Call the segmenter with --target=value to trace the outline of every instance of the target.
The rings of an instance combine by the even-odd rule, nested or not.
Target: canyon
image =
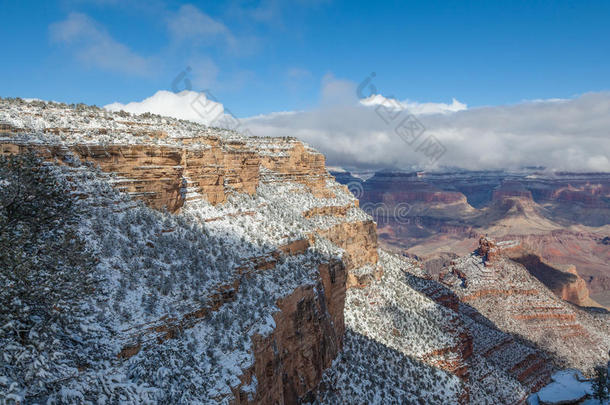
[[[86,402],[279,404],[308,403],[519,403],[549,382],[553,372],[562,367],[577,367],[587,372],[604,360],[610,346],[608,314],[568,303],[589,304],[587,285],[605,291],[591,254],[578,263],[562,262],[546,241],[551,236],[593,249],[594,222],[564,234],[541,211],[553,213],[568,221],[585,215],[566,205],[540,208],[534,198],[571,202],[580,199],[604,218],[603,191],[588,184],[570,184],[555,192],[547,191],[545,182],[534,192],[525,192],[511,183],[488,196],[495,209],[476,208],[486,200],[485,187],[471,187],[468,196],[460,191],[443,192],[430,185],[411,185],[417,176],[376,176],[358,200],[351,192],[347,174],[330,175],[323,155],[295,138],[249,138],[232,131],[149,114],[110,113],[97,107],[5,99],[0,100],[0,153],[4,159],[33,154],[58,181],[68,185],[78,208],[79,222],[75,229],[93,259],[97,286],[75,304],[78,308],[63,325],[57,324],[52,351],[38,341],[38,334],[0,335],[0,401],[82,403]],[[416,226],[380,210],[367,215],[366,208],[379,202],[394,207],[407,200],[411,206],[406,215]],[[480,237],[481,226],[468,224],[465,218],[497,230],[498,239]],[[514,223],[547,228],[541,233],[516,234]],[[419,237],[431,242],[426,251],[397,250],[398,246],[415,246]],[[424,258],[424,253],[437,251],[442,246],[441,253]],[[3,188],[18,180],[3,179]],[[458,220],[449,219],[447,211],[460,216]],[[590,274],[580,268],[590,262]]]
[[[346,172],[334,172],[338,180],[357,192],[362,208],[372,215],[378,224],[381,244],[386,248],[430,262],[430,267],[453,255],[461,256],[476,248],[479,235],[487,235],[499,241],[519,240],[522,248],[513,254],[559,296],[581,306],[608,307],[610,295],[609,276],[610,251],[604,241],[610,231],[610,176],[605,173],[578,173],[548,172],[537,167],[520,171],[454,172],[376,172],[365,181]]]

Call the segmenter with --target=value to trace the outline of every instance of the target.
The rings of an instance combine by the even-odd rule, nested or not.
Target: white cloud
[[[231,47],[234,47],[236,41],[233,35],[226,25],[221,22],[216,20],[193,5],[188,4],[181,6],[177,12],[170,16],[167,20],[168,29],[173,38],[178,41],[190,40],[196,43],[211,43],[219,38],[226,40]]]
[[[453,98],[451,104],[441,103],[420,103],[407,100],[401,101],[391,98],[387,98],[379,94],[373,94],[367,98],[360,100],[361,105],[376,107],[380,105],[395,109],[406,110],[413,114],[429,114],[448,113],[460,111],[467,109],[467,105]]]
[[[69,14],[67,19],[52,24],[49,29],[51,38],[54,42],[67,44],[74,47],[76,56],[80,61],[87,65],[106,70],[137,75],[149,75],[153,72],[151,61],[135,53],[125,45],[115,40],[95,21],[86,15],[74,12]]]
[[[610,166],[610,164],[609,160],[607,156],[600,155],[596,155],[588,158],[587,165],[591,170],[598,171],[607,171]]]
[[[224,117],[224,108],[221,103],[208,99],[205,94],[187,90],[177,93],[162,90],[155,93],[154,95],[139,102],[131,102],[127,104],[123,104],[116,102],[105,106],[106,110],[117,111],[123,110],[135,114],[141,114],[147,112],[188,120],[208,125],[213,124]]]
[[[395,131],[398,123],[409,115],[406,110],[397,110],[398,116],[387,123],[380,115],[379,103],[360,104],[355,96],[355,84],[328,76],[323,81],[322,96],[319,107],[313,110],[272,113],[241,119],[240,123],[256,136],[295,136],[312,145],[325,154],[329,165],[368,169],[389,168],[411,169],[416,167],[432,169],[440,166],[470,169],[495,169],[542,165],[551,169],[583,171],[610,171],[610,92],[588,93],[572,99],[528,102],[513,105],[464,109],[465,105],[456,101],[449,104],[408,102],[409,110],[417,113],[417,119],[425,126],[425,132],[409,146]],[[147,111],[207,123],[211,117],[199,114],[191,107],[198,93],[185,92],[178,94],[162,91],[141,102],[124,105],[116,103],[106,107],[139,113]],[[427,140],[431,134],[446,148],[445,154],[437,162],[430,162],[422,148],[422,141]],[[210,104],[221,109],[222,105]]]
[[[339,166],[369,168],[433,168],[441,166],[471,169],[495,169],[542,165],[552,169],[610,171],[610,92],[585,94],[569,100],[539,100],[506,106],[470,108],[456,100],[451,103],[419,103],[410,101],[396,102],[401,107],[384,109],[386,97],[374,96],[350,105],[322,102],[320,107],[311,111],[288,114],[252,117],[244,120],[244,124],[256,135],[275,136],[297,136],[326,154],[328,163]],[[397,134],[396,129],[409,113],[414,114],[425,128],[425,132],[410,145]],[[322,88],[323,98],[343,99],[349,98],[349,82],[327,79]],[[430,139],[437,139],[446,150],[439,161],[431,161],[424,153]]]
[[[320,102],[321,107],[340,106],[351,106],[357,103],[356,84],[350,81],[336,78],[330,72],[322,77],[322,84]]]

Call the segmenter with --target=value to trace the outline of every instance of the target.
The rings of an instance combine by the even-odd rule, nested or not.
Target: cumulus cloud
[[[324,108],[342,106],[352,106],[358,103],[356,84],[351,81],[337,78],[333,75],[329,73],[322,78],[322,84],[320,94],[320,106]]]
[[[174,93],[169,91],[158,91],[154,95],[139,102],[132,102],[125,104],[116,102],[105,106],[104,108],[110,111],[119,111],[121,110],[136,114],[141,114],[147,112],[182,119],[188,120],[208,125],[213,125],[222,120],[225,115],[223,105],[216,101],[209,99],[205,94],[192,91],[185,90],[178,93]]]
[[[152,71],[151,61],[130,50],[127,46],[115,40],[95,21],[86,15],[81,13],[74,12],[69,14],[65,20],[54,23],[49,27],[51,40],[57,43],[62,43],[74,47],[76,57],[82,62],[87,65],[106,70],[135,75],[150,75]]]
[[[384,104],[381,99],[360,101],[354,96],[355,84],[328,76],[323,82],[322,95],[319,108],[308,111],[294,111],[266,114],[239,120],[242,128],[257,136],[295,136],[312,145],[325,154],[329,165],[373,169],[387,168],[406,169],[433,169],[443,167],[471,169],[499,169],[544,166],[550,169],[582,171],[610,171],[610,92],[589,93],[567,100],[539,100],[504,106],[469,108],[456,100],[449,103],[432,103],[400,102],[400,107]],[[183,95],[159,91],[156,95],[139,103],[107,106],[113,109],[119,108],[138,113],[146,111],[207,123],[192,107],[192,103],[198,93]],[[440,156],[432,155],[430,145],[440,145],[444,153]]]

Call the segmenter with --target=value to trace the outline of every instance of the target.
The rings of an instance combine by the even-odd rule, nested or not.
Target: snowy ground
[[[548,404],[562,404],[575,403],[591,405],[605,405],[610,403],[608,400],[601,402],[597,400],[590,398],[593,392],[591,380],[586,379],[579,370],[569,369],[557,372],[552,377],[552,382],[536,393],[529,396],[527,401],[529,405]]]

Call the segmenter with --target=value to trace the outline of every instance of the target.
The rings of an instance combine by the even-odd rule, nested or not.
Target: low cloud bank
[[[455,99],[450,103],[419,103],[411,101],[396,101],[376,94],[359,100],[354,83],[331,78],[323,80],[322,97],[319,107],[314,110],[265,114],[254,117],[226,121],[257,136],[295,136],[312,145],[325,154],[329,165],[367,169],[392,168],[399,169],[432,169],[446,167],[476,170],[489,169],[511,169],[529,166],[544,166],[550,169],[581,171],[610,171],[610,92],[588,93],[571,99],[530,101],[508,106],[470,108]],[[106,107],[113,110],[122,109],[136,113],[148,111],[213,125],[223,121],[227,114],[217,115],[223,105],[209,100],[208,110],[193,108],[194,101],[208,100],[194,92],[175,93],[160,91],[148,99],[126,105],[115,103]]]

